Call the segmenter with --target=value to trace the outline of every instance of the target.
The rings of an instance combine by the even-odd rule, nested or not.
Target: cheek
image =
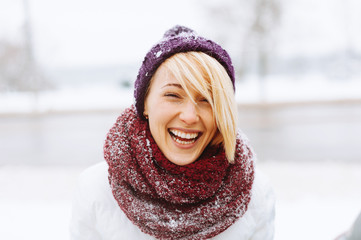
[[[162,105],[158,103],[154,105],[153,106],[148,108],[149,109],[148,113],[149,119],[155,122],[163,122],[164,120],[167,116],[167,109],[162,106]]]
[[[216,121],[213,115],[213,114],[212,110],[208,110],[204,113],[203,117],[204,115],[203,119],[204,119],[207,130],[211,132],[215,132],[217,130]]]
[[[218,129],[216,124],[215,122],[211,122],[210,124],[209,122],[209,127],[210,125],[209,129],[211,136],[211,138],[214,138],[216,135]]]
[[[167,130],[166,126],[167,122],[167,118],[166,113],[163,108],[154,108],[156,109],[152,109],[152,111],[148,112],[149,120],[148,119],[149,123],[150,130],[154,138],[160,139],[158,138],[163,138],[166,136]]]

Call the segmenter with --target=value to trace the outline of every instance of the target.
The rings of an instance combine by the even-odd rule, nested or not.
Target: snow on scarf
[[[124,111],[108,133],[104,147],[104,155],[109,167],[109,180],[113,194],[120,207],[129,219],[145,233],[153,236],[158,239],[206,239],[216,236],[225,230],[246,212],[249,201],[254,176],[253,159],[253,153],[245,141],[238,135],[237,142],[235,164],[229,164],[225,157],[223,147],[208,146],[198,160],[185,166],[179,166],[172,163],[161,153],[150,133],[148,122],[138,117],[134,105]]]

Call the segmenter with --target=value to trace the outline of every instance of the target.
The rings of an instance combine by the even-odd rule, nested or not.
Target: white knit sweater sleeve
[[[274,229],[275,207],[275,198],[273,190],[268,180],[264,174],[261,171],[257,170],[255,174],[256,174],[255,183],[253,189],[253,200],[250,204],[253,206],[248,206],[253,209],[254,213],[254,220],[257,224],[256,223],[256,228],[250,239],[251,240],[272,240],[274,236]]]
[[[102,239],[95,227],[96,223],[96,215],[93,197],[89,196],[93,192],[90,188],[92,184],[88,182],[90,178],[85,175],[90,175],[88,171],[93,171],[93,168],[89,168],[80,175],[78,181],[76,188],[74,192],[72,206],[72,214],[70,222],[70,240],[100,240]]]

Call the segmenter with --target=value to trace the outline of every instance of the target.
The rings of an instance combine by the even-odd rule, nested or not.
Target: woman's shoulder
[[[80,194],[88,197],[86,198],[93,201],[91,202],[98,201],[105,201],[111,191],[108,179],[108,165],[104,162],[100,162],[87,168],[79,175],[78,182],[78,190]]]
[[[103,162],[100,162],[88,167],[84,170],[82,172],[80,175],[80,179],[85,178],[91,179],[92,178],[96,176],[107,175],[107,172],[108,166],[105,161],[101,161]]]
[[[82,224],[82,227],[78,227],[78,229],[85,229],[84,226],[90,225],[89,229],[94,229],[101,238],[102,239],[125,239],[138,239],[142,240],[149,239],[154,239],[143,233],[126,217],[113,196],[108,177],[108,166],[105,161],[87,168],[80,174],[78,184],[77,199],[76,204],[74,209],[75,215],[73,218],[73,229]],[[84,238],[76,237],[73,239],[82,239]],[[78,231],[72,231],[76,233]]]
[[[257,200],[270,200],[274,201],[275,196],[274,193],[273,188],[268,177],[260,170],[257,167],[255,171],[255,176],[253,185],[252,190],[252,198],[257,198]]]
[[[249,209],[257,214],[261,216],[269,217],[269,219],[273,218],[274,217],[275,197],[274,191],[268,178],[261,170],[257,169],[256,169],[255,173],[255,177],[252,189],[252,193],[251,200],[249,205]],[[267,216],[264,215],[269,215]]]
[[[94,184],[97,185],[100,183],[98,180],[107,178],[108,174],[107,170],[108,168],[106,162],[100,162],[98,163],[86,168],[87,169],[83,170],[79,176],[78,180],[80,184],[86,185],[90,185],[94,186]]]
[[[255,226],[255,231],[253,235],[252,239],[273,239],[274,231],[275,207],[275,195],[273,189],[269,180],[267,176],[260,170],[256,168],[255,173],[255,177],[252,189],[251,201],[250,201],[247,212],[245,214],[245,218],[248,218],[250,222],[253,222]]]

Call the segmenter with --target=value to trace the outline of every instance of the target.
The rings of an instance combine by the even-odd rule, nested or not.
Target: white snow
[[[325,101],[350,100],[357,100],[361,99],[361,84],[360,77],[356,77],[352,79],[344,80],[329,80],[325,77],[321,75],[313,74],[314,75],[294,76],[283,77],[281,76],[270,76],[262,80],[262,85],[260,80],[253,76],[247,78],[245,82],[237,83],[236,90],[236,99],[239,104],[246,103],[281,103]],[[262,91],[264,94],[260,95]]]
[[[347,100],[361,100],[361,84],[360,77],[356,77],[346,80],[337,80],[331,81],[322,76],[314,75],[305,75],[307,76],[289,78],[277,76],[270,76],[264,79],[262,85],[256,77],[250,76],[244,81],[237,83],[236,88],[236,100],[238,104],[262,104],[267,103],[271,104],[276,103],[309,102]],[[121,88],[118,86],[109,84],[97,85],[88,85],[74,87],[63,87],[57,90],[40,92],[36,95],[32,93],[28,93],[10,92],[0,93],[0,114],[33,113],[80,111],[115,110],[127,107],[134,102],[133,93],[133,88]]]
[[[63,88],[58,90],[39,92],[37,96],[33,93],[26,93],[14,92],[0,93],[0,113],[8,114],[21,113],[34,113],[74,111],[108,110],[121,109],[126,106],[130,106],[133,102],[133,92],[126,89],[119,88],[109,85],[100,85],[98,86],[92,86],[73,88]]]
[[[270,162],[259,164],[262,171],[268,175],[276,193],[276,240],[290,239],[294,240],[309,239],[315,239],[320,240],[333,239],[350,228],[353,222],[361,211],[361,190],[358,185],[361,181],[361,163],[352,164],[325,162],[309,162],[305,163],[299,162],[295,162],[283,163],[270,161]]]
[[[0,226],[0,239],[14,240],[25,239],[31,239],[44,240],[48,239],[61,240],[68,239],[68,224],[71,212],[70,203],[75,181],[80,172],[81,168],[44,167],[39,167],[21,166],[17,167],[9,166],[2,166],[0,169]]]
[[[160,50],[155,54],[157,58],[162,54],[162,51]]]

